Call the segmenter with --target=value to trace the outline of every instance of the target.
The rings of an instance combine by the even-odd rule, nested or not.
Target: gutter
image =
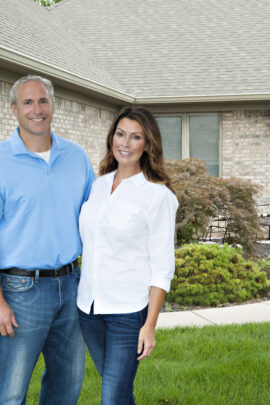
[[[18,52],[2,46],[0,48],[0,62],[2,61],[24,69],[25,70],[29,69],[30,70],[35,71],[40,74],[48,75],[51,77],[76,86],[76,85],[80,87],[103,96],[108,97],[121,102],[134,104],[134,97],[118,90],[108,87],[84,77],[75,74],[67,70],[46,63],[40,60],[30,57]]]
[[[146,97],[135,97],[134,104],[174,104],[202,103],[221,102],[232,102],[255,101],[270,101],[270,93],[246,93],[242,94],[224,94],[218,95],[214,94],[205,96],[203,95],[181,96],[183,97],[175,96],[168,96]]]

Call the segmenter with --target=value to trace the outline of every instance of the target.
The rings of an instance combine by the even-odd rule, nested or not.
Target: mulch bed
[[[160,312],[173,312],[188,311],[203,309],[216,308],[229,307],[239,305],[250,304],[255,303],[259,303],[261,302],[270,300],[270,294],[269,292],[266,296],[250,300],[240,303],[227,303],[221,304],[216,307],[212,307],[194,306],[183,306],[175,303],[171,303],[166,301],[163,304]]]

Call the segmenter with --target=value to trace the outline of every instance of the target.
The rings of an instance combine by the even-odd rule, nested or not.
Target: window
[[[182,159],[182,116],[170,116],[168,117],[156,117],[157,122],[162,136],[163,151],[165,156],[174,159]]]
[[[190,157],[197,158],[203,160],[207,163],[208,170],[211,175],[218,176],[219,172],[219,116],[218,114],[180,114],[182,115],[162,116],[157,116],[156,119],[161,132],[164,152],[165,157],[173,159],[182,159]]]

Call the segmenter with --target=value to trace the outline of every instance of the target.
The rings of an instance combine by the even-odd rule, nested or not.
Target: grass
[[[201,328],[178,328],[170,330],[166,329],[157,331],[157,347],[150,358],[142,362],[139,368],[135,382],[136,405],[157,405],[162,404],[177,405],[270,405],[270,323],[256,324],[235,325],[223,326],[209,326]],[[86,361],[86,373],[78,405],[100,405],[100,391],[101,381],[88,354]],[[42,356],[34,371],[30,385],[27,400],[27,405],[37,405],[40,386],[40,381],[44,366]]]

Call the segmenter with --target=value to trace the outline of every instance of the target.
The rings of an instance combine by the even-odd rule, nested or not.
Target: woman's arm
[[[156,344],[155,341],[155,329],[160,309],[164,300],[166,292],[162,289],[157,287],[151,286],[150,296],[148,310],[146,321],[142,328],[140,330],[138,341],[137,353],[141,355],[136,359],[141,360],[149,356],[153,350]]]
[[[140,330],[138,341],[137,353],[139,354],[138,361],[150,355],[155,346],[155,328],[160,310],[165,297],[166,291],[168,291],[170,286],[170,282],[173,277],[175,269],[174,246],[175,216],[178,205],[175,195],[169,189],[163,187],[153,200],[148,213],[148,249],[151,272],[150,286],[151,286],[148,311],[146,322]]]

